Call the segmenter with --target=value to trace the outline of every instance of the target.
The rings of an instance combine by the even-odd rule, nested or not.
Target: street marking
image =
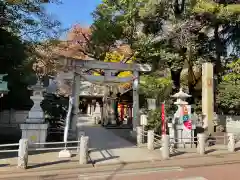
[[[78,176],[80,180],[81,179],[88,180],[90,179],[99,178],[101,179],[106,178],[113,175],[113,174],[117,176],[126,176],[133,175],[148,174],[158,172],[166,172],[179,171],[183,171],[183,168],[179,167],[164,167],[160,168],[149,168],[141,169],[123,170],[118,172],[116,171],[112,171],[99,173],[91,174],[83,174]]]
[[[173,179],[165,179],[168,180],[208,180],[206,178],[200,177],[187,177],[187,178]]]

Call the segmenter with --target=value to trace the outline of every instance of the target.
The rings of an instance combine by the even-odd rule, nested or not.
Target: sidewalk
[[[51,165],[42,167],[24,170],[18,169],[16,167],[0,168],[0,174],[1,172],[0,178],[5,178],[27,177],[46,176],[55,175],[59,175],[57,176],[71,174],[73,175],[82,174],[86,175],[91,174],[97,174],[105,172],[121,171],[134,169],[157,168],[168,168],[170,172],[171,170],[175,172],[174,168],[179,168],[186,169],[191,168],[213,166],[227,164],[240,164],[240,153],[231,153],[233,154],[228,154],[208,155],[189,158],[174,158],[169,160],[161,161],[153,161],[137,162],[133,162],[110,164],[102,164],[94,167],[94,168],[90,165],[86,165],[82,166],[77,163],[72,161],[67,163]]]

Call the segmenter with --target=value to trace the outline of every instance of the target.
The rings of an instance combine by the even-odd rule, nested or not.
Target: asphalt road
[[[75,171],[69,170],[68,174],[66,170],[63,175],[60,170],[55,172],[51,174],[41,175],[40,176],[32,174],[31,176],[20,176],[16,178],[3,178],[10,180],[20,180],[18,179],[25,180],[229,180],[227,179],[235,180],[239,180],[239,176],[238,173],[240,169],[240,163],[236,164],[219,165],[211,166],[207,166],[191,168],[171,167],[147,168],[141,168],[141,167],[133,169],[118,169],[99,172],[87,172],[85,173],[76,169]],[[1,174],[0,177],[1,180]]]

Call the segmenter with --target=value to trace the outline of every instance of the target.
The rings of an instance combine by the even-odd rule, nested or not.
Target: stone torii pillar
[[[138,126],[140,125],[139,112],[139,73],[138,71],[134,71],[133,74],[134,78],[133,83],[133,130],[135,131]]]
[[[73,113],[72,113],[73,115],[71,123],[71,129],[72,131],[76,131],[77,126],[77,122],[79,110],[79,98],[81,82],[81,78],[80,75],[79,75],[75,73],[74,76],[73,87],[72,87],[73,103]]]

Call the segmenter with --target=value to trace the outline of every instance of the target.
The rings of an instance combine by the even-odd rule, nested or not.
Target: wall
[[[5,110],[1,112],[0,113],[0,125],[8,125],[13,126],[24,123],[28,115],[28,112],[30,111],[21,111],[9,110]]]
[[[226,132],[228,132],[240,134],[240,116],[221,116],[223,117],[219,120],[223,122],[225,121],[226,125],[225,123],[226,127]]]
[[[21,137],[21,135],[20,124],[24,123],[28,115],[28,111],[20,111],[10,110],[7,110],[0,112],[0,136],[1,136],[0,140],[0,144],[13,143],[17,143]]]

